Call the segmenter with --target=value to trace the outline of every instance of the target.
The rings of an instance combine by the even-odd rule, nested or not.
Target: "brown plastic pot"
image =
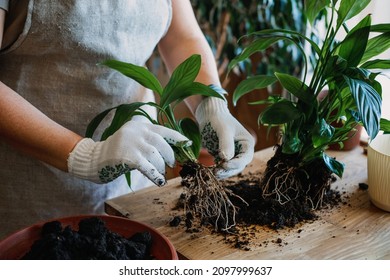
[[[72,229],[77,230],[80,220],[91,217],[99,217],[105,222],[108,229],[125,237],[128,237],[138,232],[147,231],[151,233],[153,239],[153,243],[151,251],[151,255],[158,260],[177,260],[178,256],[173,244],[169,241],[170,240],[155,229],[145,224],[125,218],[106,215],[82,215],[78,216],[73,216],[54,220],[61,222],[64,227],[69,225]],[[16,232],[7,237],[0,242],[0,260],[17,260],[22,258],[30,249],[33,243],[41,237],[41,230],[43,225],[50,221],[45,221],[31,226]]]
[[[360,145],[360,142],[362,130],[363,127],[361,125],[357,125],[356,127],[356,131],[353,131],[349,132],[348,136],[350,137],[349,139],[343,142],[343,147],[341,148],[339,144],[333,144],[329,146],[329,149],[332,150],[340,150],[347,151],[351,150]]]
[[[331,150],[339,150],[348,151],[353,149],[358,146],[359,146],[361,137],[362,130],[362,126],[361,125],[357,125],[356,127],[356,131],[352,131],[348,134],[349,138],[349,139],[343,142],[343,147],[342,147],[338,144],[333,144],[329,146],[330,151]],[[321,100],[325,98],[328,93],[328,90],[324,90],[319,94],[318,99]],[[334,122],[331,124],[335,127],[339,127],[343,125],[340,123]]]

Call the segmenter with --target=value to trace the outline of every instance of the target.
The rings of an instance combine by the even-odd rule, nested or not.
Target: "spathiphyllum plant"
[[[154,124],[161,125],[177,131],[184,135],[193,142],[190,146],[187,142],[171,144],[178,164],[182,166],[180,174],[183,180],[184,194],[183,202],[186,213],[186,226],[191,228],[191,223],[213,223],[217,229],[226,230],[235,225],[235,207],[231,202],[228,195],[235,195],[224,188],[214,175],[213,167],[206,167],[197,161],[201,145],[201,135],[197,124],[190,118],[177,120],[174,113],[175,107],[186,98],[195,95],[202,95],[223,98],[221,94],[212,86],[208,86],[195,81],[201,66],[201,55],[192,55],[176,68],[167,84],[164,88],[154,74],[147,69],[133,64],[115,60],[109,60],[101,63],[115,70],[134,80],[143,86],[150,89],[159,95],[159,103],[151,102],[137,102],[129,104],[121,104],[98,114],[88,125],[86,136],[91,138],[102,121],[111,111],[115,111],[111,123],[103,132],[101,140],[104,140],[118,130],[122,125],[131,120],[136,115],[144,117]],[[145,106],[151,106],[157,108],[157,119],[153,118],[144,110]],[[129,184],[131,185],[130,174],[125,174]]]
[[[335,143],[340,145],[351,136],[357,124],[363,125],[372,140],[382,130],[389,131],[389,120],[381,119],[382,89],[380,84],[376,79],[382,70],[390,68],[390,60],[376,58],[390,47],[390,23],[371,25],[371,15],[364,16],[354,27],[349,27],[349,20],[360,14],[371,1],[367,0],[306,0],[305,5],[306,19],[311,26],[316,27],[316,19],[320,13],[327,13],[329,23],[320,42],[315,42],[303,34],[292,30],[276,29],[261,30],[247,35],[246,39],[254,39],[230,64],[230,69],[257,51],[262,51],[281,40],[290,42],[298,47],[304,56],[306,73],[311,65],[311,75],[304,74],[302,80],[285,73],[276,73],[271,76],[257,76],[249,77],[238,86],[233,97],[234,102],[252,90],[266,87],[276,82],[280,83],[287,93],[287,97],[271,96],[265,100],[261,100],[256,103],[267,104],[267,108],[259,115],[259,122],[271,126],[281,126],[281,140],[274,155],[269,161],[261,183],[264,197],[271,197],[282,203],[286,203],[300,196],[306,196],[314,209],[320,206],[324,195],[330,188],[332,174],[342,177],[345,165],[327,154],[328,146]],[[307,50],[309,46],[314,56],[309,56]],[[334,122],[342,122],[341,126],[334,126]]]

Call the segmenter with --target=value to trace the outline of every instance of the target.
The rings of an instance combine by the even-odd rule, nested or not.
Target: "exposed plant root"
[[[185,224],[188,232],[195,232],[208,225],[213,226],[216,232],[239,235],[240,228],[250,225],[257,225],[266,226],[275,230],[286,227],[293,227],[300,222],[313,220],[317,218],[316,211],[325,207],[334,207],[342,201],[341,194],[336,190],[330,188],[331,182],[335,179],[321,160],[310,163],[310,167],[302,168],[298,166],[299,157],[293,156],[287,156],[278,149],[272,158],[268,161],[266,170],[262,173],[239,174],[238,179],[218,181],[214,176],[212,168],[202,166],[197,163],[190,163],[184,166],[180,173],[184,190],[177,205],[179,209],[185,209]]]
[[[273,157],[269,160],[263,177],[261,182],[262,194],[264,198],[271,198],[276,200],[282,205],[293,200],[304,197],[314,210],[322,207],[323,198],[324,194],[329,191],[332,179],[331,174],[322,161],[314,161],[308,166],[299,166],[299,158],[295,155],[287,155],[282,153],[280,147],[278,147]]]
[[[212,224],[216,231],[227,231],[236,225],[236,216],[237,208],[231,201],[229,197],[235,197],[239,199],[244,203],[247,204],[244,200],[230,190],[225,188],[218,179],[214,175],[212,167],[207,167],[195,162],[187,162],[179,173],[182,179],[182,184],[184,188],[184,192],[181,198],[186,215],[186,224],[187,228],[195,227],[196,228],[204,224]]]

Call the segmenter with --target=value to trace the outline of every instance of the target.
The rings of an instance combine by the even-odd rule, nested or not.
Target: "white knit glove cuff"
[[[226,100],[214,97],[209,97],[202,100],[202,101],[198,106],[195,113],[196,120],[201,124],[205,123],[205,122],[209,121],[211,115],[212,116],[216,115],[222,116],[225,114],[230,114],[227,104]]]
[[[102,183],[99,177],[98,170],[98,166],[94,163],[98,163],[97,157],[101,152],[102,147],[101,142],[96,142],[90,138],[84,138],[77,144],[73,150],[69,155],[68,160],[68,172],[79,178],[89,180],[96,183]]]

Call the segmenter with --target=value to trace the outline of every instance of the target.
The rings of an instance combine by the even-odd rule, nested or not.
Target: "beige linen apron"
[[[13,89],[48,116],[55,121],[83,136],[87,125],[96,114],[110,107],[127,102],[154,100],[153,95],[128,78],[106,67],[96,65],[101,61],[112,58],[137,64],[144,65],[169,26],[171,18],[171,0],[50,0],[30,0],[26,22],[23,32],[14,44],[0,55],[0,80]],[[24,156],[0,141],[0,238],[20,228],[42,220],[77,214],[94,213],[102,213],[104,200],[127,193],[129,189],[123,176],[109,184],[101,185],[78,179],[34,159]],[[151,182],[138,173],[132,175],[134,191]]]

